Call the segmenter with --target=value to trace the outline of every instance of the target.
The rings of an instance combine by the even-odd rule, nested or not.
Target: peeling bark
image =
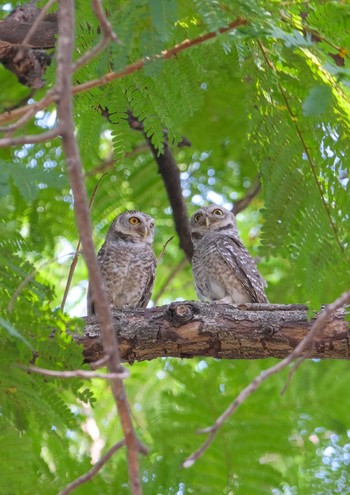
[[[259,359],[273,357],[281,359],[286,357],[305,336],[311,327],[314,319],[308,320],[306,307],[302,305],[286,305],[248,304],[237,307],[229,305],[212,305],[189,301],[148,309],[137,309],[114,312],[114,329],[117,334],[121,359],[130,362],[148,360],[168,356],[184,358],[191,358],[196,356],[229,359]],[[324,329],[316,338],[311,349],[306,352],[307,356],[311,358],[349,359],[349,324],[344,319],[344,310],[339,310],[332,316]],[[86,325],[82,336],[74,335],[75,339],[84,346],[85,360],[90,363],[103,358],[98,319],[94,316],[85,318]]]

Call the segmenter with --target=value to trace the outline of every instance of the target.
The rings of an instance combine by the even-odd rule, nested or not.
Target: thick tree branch
[[[74,5],[73,0],[60,0],[58,13],[59,35],[57,61],[57,81],[56,86],[58,106],[58,116],[62,130],[62,145],[67,161],[67,170],[74,196],[74,204],[78,229],[82,242],[83,252],[89,272],[89,277],[95,301],[98,318],[101,325],[101,337],[104,353],[108,357],[107,366],[110,373],[118,373],[122,371],[116,335],[113,331],[113,322],[110,308],[108,303],[99,268],[92,239],[92,230],[89,215],[89,209],[79,152],[75,138],[72,109],[72,91],[71,76],[72,56],[74,41]],[[120,379],[114,377],[111,381],[111,386],[118,410],[127,448],[127,454],[130,486],[132,495],[138,495],[142,493],[138,461],[138,452],[145,452],[145,448],[141,444],[137,438],[134,429],[123,383]]]
[[[190,231],[187,208],[182,192],[180,177],[180,171],[175,160],[168,143],[165,140],[163,153],[159,155],[149,138],[147,138],[149,144],[156,162],[158,166],[158,170],[163,180],[169,201],[170,205],[172,209],[176,232],[178,233],[180,247],[184,252],[188,260],[192,260],[193,250],[193,246]]]
[[[306,306],[300,305],[268,305],[248,304],[237,307],[226,305],[205,304],[191,301],[173,303],[167,306],[145,309],[126,310],[122,312],[114,312],[114,330],[118,338],[119,349],[122,360],[131,362],[155,359],[166,356],[189,358],[196,356],[229,359],[260,359],[273,357],[281,359],[287,357],[309,332],[315,319],[308,319]],[[340,310],[329,317],[327,324],[314,340],[312,347],[305,352],[308,358],[350,359],[350,351],[348,322],[344,320],[344,312]],[[83,334],[74,336],[76,340],[84,345],[85,361],[92,362],[99,360],[103,355],[101,344],[99,322],[95,316],[85,318],[86,324]]]

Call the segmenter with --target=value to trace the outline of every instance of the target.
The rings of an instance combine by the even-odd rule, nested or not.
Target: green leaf
[[[307,97],[304,101],[302,107],[303,111],[303,115],[308,116],[316,116],[328,111],[331,105],[332,101],[332,89],[328,86],[324,85],[322,86],[316,86],[312,88]]]

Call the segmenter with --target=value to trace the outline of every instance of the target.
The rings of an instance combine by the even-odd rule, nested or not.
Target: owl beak
[[[210,223],[209,218],[207,217],[205,217],[205,222],[207,229],[209,227]]]

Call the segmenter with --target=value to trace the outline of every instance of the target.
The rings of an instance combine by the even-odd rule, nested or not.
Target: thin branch
[[[77,225],[82,242],[83,252],[89,273],[89,277],[98,316],[101,326],[101,336],[104,352],[108,357],[107,365],[110,373],[119,373],[122,369],[120,355],[115,334],[113,330],[113,320],[98,264],[92,239],[92,229],[89,214],[89,209],[80,156],[74,133],[72,102],[72,90],[71,71],[67,70],[72,66],[72,57],[74,42],[74,4],[72,0],[60,0],[58,13],[59,27],[59,35],[57,59],[58,116],[62,127],[62,145],[67,161],[67,171],[73,193]],[[127,456],[130,486],[132,495],[142,495],[138,458],[138,452],[145,453],[147,450],[137,438],[134,428],[123,382],[119,379],[113,378],[111,382],[112,391],[118,410],[127,448]]]
[[[110,72],[106,74],[99,79],[85,82],[72,88],[74,94],[78,94],[89,90],[93,88],[102,86],[112,81],[129,75],[141,69],[145,64],[153,60],[158,60],[160,59],[167,60],[177,56],[180,53],[195,46],[199,45],[224,33],[248,24],[247,20],[239,17],[225,28],[221,28],[216,31],[205,34],[191,40],[185,40],[179,44],[168,50],[165,50],[158,54],[152,57],[146,57],[127,66],[119,72]],[[8,122],[18,118],[29,110],[26,108],[22,108],[10,113],[4,112],[0,117],[0,122]],[[52,97],[48,100],[44,98],[38,102],[36,111],[44,109],[48,104],[54,102]]]
[[[58,495],[69,495],[72,491],[74,489],[86,482],[92,479],[102,468],[115,452],[126,445],[125,439],[123,439],[108,450],[92,468],[86,473],[67,485]]]
[[[92,6],[93,11],[96,16],[98,20],[99,25],[104,36],[114,41],[119,44],[121,44],[121,42],[118,38],[116,34],[114,33],[110,23],[108,21],[102,8],[101,1],[102,0],[91,0]]]
[[[111,40],[121,45],[121,43],[116,34],[114,33],[110,24],[107,20],[102,8],[101,4],[101,0],[91,0],[92,6],[93,11],[98,20],[99,25],[101,30],[103,34],[103,37],[98,44],[79,58],[72,68],[73,72],[87,63],[101,52],[107,45]]]
[[[61,304],[61,310],[64,311],[64,309],[70,288],[74,273],[79,258],[81,242],[81,238],[79,238],[72,262],[70,268],[68,276],[64,293]],[[94,201],[97,190],[100,184],[103,179],[108,174],[104,173],[98,181],[94,188],[89,204],[89,210],[91,210],[92,205]]]
[[[48,265],[65,257],[74,255],[74,253],[69,253],[56,257],[55,257],[41,264],[39,267],[35,269],[26,276],[18,286],[14,292],[9,302],[6,310],[10,313],[13,311],[14,305],[16,301],[20,294],[23,290],[35,277],[40,271],[42,269]]]
[[[277,86],[285,103],[287,109],[292,123],[294,126],[297,134],[308,160],[314,180],[320,195],[320,198],[327,216],[336,241],[342,253],[345,255],[345,249],[338,236],[338,233],[327,203],[325,199],[325,195],[321,184],[317,176],[316,165],[314,162],[304,138],[303,134],[298,124],[290,104],[286,93],[279,80],[277,70],[273,63],[268,57],[267,52],[262,43],[258,40],[257,42],[267,65],[275,73]]]
[[[7,147],[20,145],[31,144],[35,144],[45,142],[53,139],[57,137],[61,134],[61,129],[59,125],[56,128],[49,131],[34,135],[30,135],[18,137],[13,137],[15,138],[9,137],[0,139],[0,147]]]
[[[168,275],[163,284],[156,295],[153,299],[153,302],[155,306],[156,306],[160,298],[176,275],[188,264],[188,259],[184,258],[176,265],[173,268]]]
[[[246,208],[256,196],[257,196],[261,189],[261,184],[260,175],[253,186],[243,198],[238,201],[234,203],[232,210],[233,214],[236,215]]]
[[[12,133],[19,128],[23,126],[40,110],[46,107],[53,102],[53,98],[55,94],[55,88],[50,89],[43,99],[37,102],[18,109],[14,112],[8,111],[4,115],[12,116],[16,113],[23,115],[13,124],[8,126],[4,126],[0,127],[0,132]],[[1,115],[0,118],[1,121]]]
[[[85,173],[85,176],[88,177],[96,175],[97,173],[101,173],[113,168],[116,163],[116,161],[114,157],[110,157],[103,161],[102,162],[101,164]],[[124,158],[130,158],[140,153],[147,151],[149,151],[149,146],[146,144],[142,144],[135,146],[135,147],[132,151],[128,152],[125,153]]]
[[[128,378],[130,375],[129,371],[124,368],[122,372],[118,373],[100,373],[95,371],[81,370],[62,371],[50,370],[38,367],[32,366],[28,367],[24,366],[21,366],[24,370],[46,376],[58,378],[78,378],[91,379],[95,378],[104,379],[117,379],[122,380]]]
[[[286,358],[275,365],[264,371],[253,380],[248,386],[244,388],[226,410],[220,415],[212,426],[208,428],[200,430],[198,433],[210,434],[201,447],[184,461],[183,467],[187,468],[192,466],[203,454],[209,446],[216,434],[218,430],[223,424],[249,396],[256,391],[259,386],[271,376],[279,372],[286,367],[293,361],[301,356],[302,352],[311,345],[315,337],[324,327],[327,323],[328,318],[338,309],[350,302],[350,291],[344,293],[335,301],[323,310],[313,324],[309,332],[305,337]]]
[[[163,246],[162,250],[158,256],[156,262],[157,266],[158,264],[164,255],[164,254],[169,243],[173,240],[174,236],[172,236],[167,240]]]

